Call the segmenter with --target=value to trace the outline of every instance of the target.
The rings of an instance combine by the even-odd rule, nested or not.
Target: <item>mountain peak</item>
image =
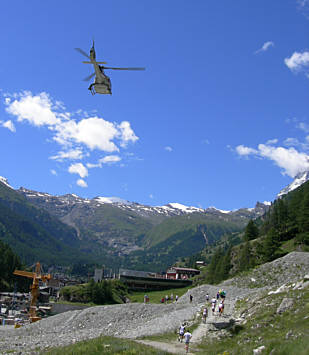
[[[13,187],[9,184],[8,180],[4,177],[0,176],[0,182],[4,184],[10,188],[13,189]]]
[[[281,198],[284,195],[294,190],[300,186],[304,183],[309,180],[309,171],[303,171],[305,172],[301,172],[296,175],[292,183],[287,186],[278,193],[277,198]]]

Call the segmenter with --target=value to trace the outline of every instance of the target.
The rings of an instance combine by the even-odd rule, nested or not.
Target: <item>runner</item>
[[[178,299],[178,295],[175,296],[175,300],[177,303]]]
[[[221,316],[223,313],[223,304],[221,301],[218,307],[219,315]]]
[[[193,297],[190,293],[190,303],[192,303]]]
[[[178,341],[183,342],[184,335],[185,331],[185,327],[184,322],[179,328],[179,334]]]
[[[203,310],[202,318],[204,323],[206,323],[206,319],[208,314],[208,310],[206,306]]]
[[[210,301],[209,300],[209,294],[207,292],[206,297],[206,302]]]
[[[216,300],[214,297],[211,302],[211,307],[213,315],[214,314],[216,306]]]
[[[191,337],[192,339],[192,335],[189,330],[189,328],[184,335],[185,341],[185,349],[187,354],[189,350],[189,344]]]

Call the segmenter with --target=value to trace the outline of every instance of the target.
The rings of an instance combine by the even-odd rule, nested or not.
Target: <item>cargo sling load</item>
[[[31,278],[33,279],[33,283],[30,287],[31,293],[31,300],[30,305],[29,316],[30,322],[35,322],[41,319],[36,313],[36,305],[39,294],[39,280],[42,280],[44,282],[51,279],[52,278],[50,274],[43,275],[41,266],[39,262],[37,262],[36,265],[35,270],[34,272],[30,272],[21,270],[15,270],[13,274],[26,277]]]

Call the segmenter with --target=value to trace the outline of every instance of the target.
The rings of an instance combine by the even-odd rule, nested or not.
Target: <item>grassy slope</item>
[[[241,230],[244,226],[246,221],[239,220],[238,222],[216,218],[212,216],[199,214],[192,214],[190,215],[170,217],[150,230],[145,237],[143,241],[144,245],[149,248],[153,247],[164,242],[169,238],[178,233],[191,230],[197,232],[201,227],[211,241],[218,239],[218,237],[228,233]]]
[[[171,296],[169,295],[173,294],[175,301],[175,296],[177,295],[180,297],[188,291],[189,287],[184,287],[186,288],[180,288],[165,290],[160,291],[142,292],[135,292],[129,295],[130,301],[133,302],[140,302],[140,303],[144,302],[144,295],[147,294],[149,298],[149,302],[152,303],[160,303],[161,299],[167,295]]]
[[[169,353],[163,351],[157,350],[151,347],[139,344],[133,341],[116,338],[108,337],[100,337],[92,340],[80,342],[76,344],[65,347],[50,350],[40,354],[53,355],[82,355],[86,354],[97,355],[105,354],[138,355],[142,354],[147,355],[168,355]]]
[[[199,350],[203,353],[218,355],[223,353],[233,355],[252,354],[253,350],[260,346],[264,345],[266,349],[265,353],[269,354],[272,350],[272,355],[286,355],[294,353],[298,355],[304,355],[309,353],[309,287],[304,290],[298,290],[269,295],[263,294],[254,302],[249,299],[238,301],[237,306],[239,315],[243,312],[247,313],[245,324],[235,326],[229,333],[229,335],[223,337],[219,340],[206,340],[200,345]],[[281,302],[284,297],[293,298],[294,304],[291,309],[282,314],[277,314],[276,311]]]

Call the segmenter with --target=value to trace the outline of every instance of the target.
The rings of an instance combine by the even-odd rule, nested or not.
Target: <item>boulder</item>
[[[276,311],[278,315],[279,314],[283,313],[289,309],[292,308],[293,304],[294,304],[294,300],[291,298],[283,298],[283,299],[280,305],[277,309]]]

